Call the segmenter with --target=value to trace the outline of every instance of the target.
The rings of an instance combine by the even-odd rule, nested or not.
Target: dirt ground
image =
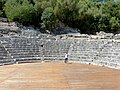
[[[18,64],[12,65],[0,66],[0,90],[120,90],[120,70],[108,68],[106,67],[101,67],[92,65],[78,64],[66,64],[59,62],[46,62],[44,63],[32,63]]]

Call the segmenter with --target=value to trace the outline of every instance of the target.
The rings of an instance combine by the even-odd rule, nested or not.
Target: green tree
[[[51,31],[56,28],[60,26],[61,24],[58,23],[62,23],[62,25],[71,27],[80,29],[81,33],[85,33],[94,34],[97,30],[97,32],[101,30],[104,31],[108,32],[112,32],[118,30],[119,30],[119,26],[120,22],[119,23],[120,17],[120,0],[116,1],[118,2],[113,2],[113,0],[105,0],[105,2],[104,3],[100,2],[97,2],[97,0],[6,0],[0,0],[0,4],[2,5],[0,8],[0,15],[3,15],[4,11],[6,15],[8,17],[9,21],[18,21],[24,23],[30,23],[38,26],[38,25],[45,29],[47,29]],[[4,3],[2,2],[1,4],[1,1],[4,1]],[[4,6],[4,10],[3,9]]]
[[[18,21],[25,24],[27,23],[31,23],[32,22],[32,18],[34,14],[34,8],[32,4],[29,4],[31,3],[27,0],[18,0],[20,1],[16,0],[8,0],[5,5],[5,8],[4,8],[6,15],[7,16],[9,21]]]
[[[45,30],[49,29],[47,30],[52,30],[54,27],[56,20],[55,22],[55,17],[53,11],[53,9],[49,7],[50,8],[46,8],[43,12],[41,17],[42,23],[41,22],[42,28],[44,28]]]

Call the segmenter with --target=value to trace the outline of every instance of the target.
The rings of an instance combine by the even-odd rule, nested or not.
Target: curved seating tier
[[[120,68],[120,43],[114,41],[114,42],[110,39],[86,39],[66,40],[68,39],[64,40],[60,39],[58,40],[52,37],[37,38],[17,37],[1,37],[0,40],[0,65],[9,64],[19,62],[28,62],[47,61],[63,61],[65,53],[68,53],[69,57],[69,60],[72,61],[81,63],[94,64],[100,65],[103,66],[108,66],[118,68]]]
[[[71,45],[71,49],[69,53],[70,55],[70,60],[74,62],[84,63],[89,64],[96,64],[101,66],[105,66],[117,68],[120,68],[120,43],[118,42],[113,42],[112,40],[108,40],[107,38],[107,40],[103,39],[104,40],[100,39],[101,40],[96,39],[98,40],[80,40],[76,42],[75,41],[73,45]]]
[[[54,39],[47,39],[45,40],[37,38],[33,38],[19,37],[10,37],[12,38],[4,37],[0,37],[2,45],[4,45],[4,49],[5,48],[7,53],[9,53],[10,59],[11,60],[15,62],[13,63],[18,62],[29,62],[44,61],[42,60],[47,61],[56,61],[60,60],[59,61],[64,59],[64,53],[67,53],[70,45],[69,43],[71,42],[67,41],[63,41],[65,40],[58,41]]]

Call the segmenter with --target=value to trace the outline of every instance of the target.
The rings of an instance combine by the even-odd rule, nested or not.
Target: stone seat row
[[[63,53],[67,51],[68,51],[69,47],[69,44],[68,44],[64,42],[61,44],[60,45],[58,41],[45,41],[44,44],[45,44],[42,48],[41,45],[43,44],[40,44],[44,42],[39,40],[38,41],[26,39],[23,39],[19,40],[19,38],[15,39],[17,38],[13,39],[8,39],[4,38],[3,40],[2,38],[2,43],[4,46],[5,49],[6,47],[7,52],[5,53],[9,54],[9,52],[11,57],[4,59],[9,61],[10,59],[12,63],[14,59],[17,62],[28,62],[36,60],[37,61],[39,60],[40,61],[42,57],[42,60],[44,56],[44,60],[48,61],[51,60],[62,60],[64,59],[64,55]]]

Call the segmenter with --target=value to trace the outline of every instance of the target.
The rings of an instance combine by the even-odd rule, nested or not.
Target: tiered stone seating
[[[115,60],[113,56],[113,61],[118,65],[114,67],[120,68],[120,42],[118,43],[119,42],[115,43],[114,43],[113,47],[114,45],[113,49],[114,51],[113,55],[115,55]]]
[[[94,58],[95,54],[96,56],[97,50],[97,46],[96,48],[94,44],[96,43],[94,41],[82,40],[77,40],[79,41],[75,41],[71,46],[72,49],[71,50],[69,53],[70,55],[70,60],[75,61],[82,63],[89,63],[93,62]]]
[[[83,40],[78,40],[74,42],[71,46],[71,49],[69,53],[70,55],[70,60],[75,61],[82,63],[88,63],[89,64],[94,63],[98,63],[99,62],[98,58],[100,53],[99,53],[103,47],[106,42],[104,39],[104,41],[100,40],[89,40],[81,39]]]
[[[96,50],[96,54],[94,56],[93,62],[91,63],[98,64],[102,64],[100,56],[101,54],[101,52],[108,43],[108,41],[100,39],[98,40],[94,40],[94,44],[92,46],[96,48],[93,50]]]
[[[7,50],[10,54],[10,55],[15,62],[25,62],[40,61],[42,60],[47,61],[56,61],[60,60],[59,61],[64,59],[64,54],[68,52],[71,41],[68,41],[64,40],[58,41],[52,38],[44,40],[38,38],[34,38],[18,37],[5,37],[7,38],[2,37],[1,40],[2,43]]]
[[[3,65],[10,64],[14,63],[14,60],[12,59],[10,54],[0,42],[0,65]]]
[[[106,66],[118,68],[120,67],[120,62],[119,58],[120,54],[120,43],[112,42],[108,42],[108,45],[107,43],[101,51],[100,50],[99,58],[98,58],[100,62],[98,63],[105,66]]]
[[[49,61],[50,59],[50,61],[55,60],[58,58],[59,57],[57,57],[59,53],[59,49],[56,42],[53,40],[49,40],[51,41],[46,41],[46,44],[45,42],[43,51],[44,59],[45,61]]]
[[[65,52],[66,53],[67,53],[69,49],[70,44],[69,43],[71,42],[67,41],[61,40],[63,41],[50,40],[51,41],[46,41],[45,45],[44,46],[43,53],[45,62],[46,61],[54,61],[52,60],[59,61],[64,59]]]
[[[120,43],[118,42],[113,41],[109,39],[76,39],[72,40],[60,39],[59,40],[54,37],[45,37],[45,34],[43,38],[35,37],[22,37],[18,36],[14,37],[0,37],[0,63],[1,65],[13,63],[18,62],[27,62],[46,61],[63,61],[65,53],[68,53],[70,62],[71,61],[73,61],[81,63],[91,64],[95,64],[103,66],[108,66],[118,68],[120,68]]]
[[[120,43],[116,42],[114,42],[111,40],[105,40],[99,39],[101,40],[79,40],[74,42],[70,47],[71,50],[69,50],[69,55],[70,53],[69,59],[72,61],[82,63],[92,64],[96,64],[102,66],[107,66],[111,67],[120,68]]]
[[[28,61],[26,62],[32,61],[41,60],[40,54],[41,55],[42,55],[41,52],[42,51],[40,45],[37,44],[38,41],[35,39],[21,38],[17,37],[19,38],[11,38],[11,42],[9,41],[4,43],[4,42],[2,43],[6,46],[5,47],[9,52],[14,60],[14,61],[18,62],[19,61]]]

